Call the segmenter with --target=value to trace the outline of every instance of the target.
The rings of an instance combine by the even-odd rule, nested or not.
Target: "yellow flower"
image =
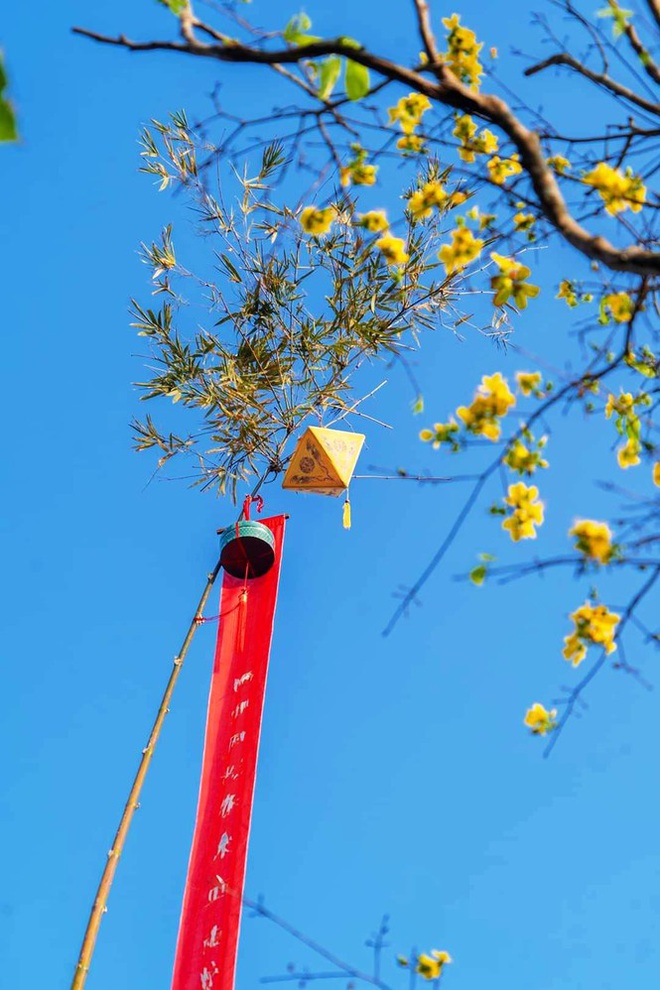
[[[409,255],[405,250],[405,240],[387,234],[375,242],[376,247],[380,250],[389,265],[398,265],[405,264],[409,259]]]
[[[528,284],[525,280],[531,273],[530,269],[511,258],[507,258],[492,251],[491,257],[499,267],[501,274],[491,278],[491,286],[495,292],[493,302],[495,306],[503,306],[511,296],[520,310],[526,308],[528,298],[536,297],[541,290],[537,285]]]
[[[628,416],[634,408],[634,399],[631,393],[621,393],[618,397],[610,393],[608,397],[604,415],[609,419],[614,411],[623,416]]]
[[[586,656],[587,649],[585,644],[580,639],[576,632],[564,637],[565,645],[562,652],[565,659],[572,662],[573,666],[577,667]]]
[[[459,139],[461,143],[458,149],[459,156],[463,161],[474,162],[477,154],[492,154],[498,150],[498,138],[489,130],[485,129],[476,137],[477,126],[470,115],[465,114],[456,117],[456,125],[452,133]]]
[[[518,174],[522,172],[522,167],[519,161],[519,155],[516,153],[507,158],[503,159],[496,155],[486,164],[489,171],[489,178],[494,184],[502,185],[508,177]]]
[[[421,121],[422,115],[431,108],[431,103],[425,95],[416,92],[412,92],[399,100],[395,106],[388,109],[389,123],[398,122],[404,134],[411,134]]]
[[[533,394],[540,396],[539,386],[542,380],[542,376],[540,372],[525,372],[519,371],[515,376],[518,387],[523,396],[527,397]]]
[[[526,232],[530,230],[536,222],[536,219],[533,214],[526,214],[519,212],[514,216],[513,220],[516,232]]]
[[[300,218],[300,224],[305,232],[316,235],[322,234],[327,232],[332,224],[336,214],[334,207],[330,207],[323,209],[319,209],[310,206],[303,209]]]
[[[452,962],[451,956],[445,951],[432,950],[431,954],[420,953],[417,957],[415,971],[427,980],[439,979],[444,965]]]
[[[449,18],[444,18],[442,22],[449,32],[447,39],[448,45],[448,50],[443,59],[456,77],[474,89],[478,89],[483,68],[478,59],[483,43],[477,43],[475,33],[460,25],[460,17],[455,13]]]
[[[560,299],[564,299],[569,307],[573,308],[578,305],[578,300],[573,282],[567,279],[560,281],[559,287],[559,291],[555,298]]]
[[[472,403],[469,407],[462,406],[457,409],[457,414],[463,422],[467,430],[476,435],[482,435],[494,441],[500,438],[501,428],[499,421],[515,403],[515,398],[509,390],[508,384],[501,374],[498,372],[491,376],[483,376]]]
[[[364,214],[359,217],[359,225],[363,227],[370,232],[380,232],[388,229],[388,221],[385,211],[381,210],[373,210]]]
[[[605,204],[606,212],[613,216],[629,207],[633,213],[639,212],[646,199],[646,189],[640,177],[633,174],[629,167],[624,173],[604,162],[599,162],[594,169],[583,177],[583,183],[590,185],[598,191]]]
[[[454,437],[459,428],[454,419],[451,417],[448,423],[434,423],[433,429],[422,429],[419,434],[420,439],[424,442],[432,442],[433,449],[438,449],[442,443],[447,443],[451,445],[453,449],[458,449],[458,445]]]
[[[363,185],[370,186],[375,184],[378,166],[360,163],[353,163],[340,169],[340,183],[345,187],[351,184],[356,185]]]
[[[630,467],[639,465],[640,461],[640,444],[638,440],[633,438],[629,438],[624,446],[617,451],[617,460],[620,467],[624,470]]]
[[[569,532],[569,536],[576,536],[576,549],[581,552],[584,556],[601,564],[606,564],[610,561],[613,551],[612,534],[607,524],[591,520],[578,520]]]
[[[522,481],[509,486],[507,495],[503,501],[514,510],[502,523],[502,528],[508,531],[513,541],[517,542],[522,539],[532,539],[537,537],[535,526],[541,525],[544,520],[544,508],[542,503],[537,501],[539,492],[537,486],[528,486]]]
[[[634,310],[634,303],[628,293],[624,292],[618,293],[611,293],[603,297],[602,304],[603,308],[609,310],[614,320],[619,323],[631,322]]]
[[[446,203],[447,209],[452,209],[464,203],[468,198],[468,194],[458,190],[456,190],[449,195]]]
[[[409,152],[418,153],[423,151],[426,143],[424,138],[415,134],[405,134],[400,138],[398,139],[396,145],[398,149]]]
[[[654,485],[660,487],[660,461],[656,461],[653,467],[653,472],[652,476]]]
[[[433,206],[441,207],[447,201],[447,194],[440,182],[432,181],[424,184],[422,188],[415,191],[409,198],[407,208],[415,219],[422,219],[431,216]]]
[[[452,233],[452,244],[442,244],[438,257],[444,264],[448,275],[463,268],[480,255],[484,245],[484,240],[475,238],[471,230],[466,227],[458,227]]]
[[[548,468],[548,462],[542,458],[539,450],[534,451],[530,449],[518,438],[507,451],[503,459],[504,463],[512,470],[520,474],[532,475],[537,468]]]
[[[547,163],[557,174],[562,175],[564,174],[566,170],[571,168],[571,164],[569,160],[563,156],[559,155],[548,157]]]
[[[603,646],[607,655],[618,649],[614,641],[620,616],[611,612],[603,605],[592,605],[587,602],[570,615],[575,628],[564,640],[565,644],[563,651],[565,659],[571,661],[576,668],[586,656],[587,648],[591,644]]]
[[[547,710],[542,704],[537,702],[532,705],[528,710],[525,716],[524,724],[530,728],[533,734],[544,735],[556,727],[556,723],[557,709]]]

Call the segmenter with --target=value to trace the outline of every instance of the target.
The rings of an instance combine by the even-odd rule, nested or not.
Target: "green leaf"
[[[318,36],[308,35],[306,32],[310,29],[312,24],[311,20],[306,14],[301,13],[292,17],[286,25],[283,35],[285,41],[292,45],[301,45],[315,42],[320,40]]]
[[[18,136],[15,117],[13,109],[11,105],[4,97],[4,92],[7,86],[7,80],[2,53],[0,53],[0,142],[5,141],[16,141]]]
[[[186,10],[188,6],[188,0],[158,0],[162,5],[166,7],[176,16],[178,16]]]
[[[485,564],[481,564],[476,567],[470,572],[469,577],[472,583],[476,586],[481,586],[484,582],[487,571]]]
[[[330,56],[321,63],[319,78],[319,98],[326,101],[330,96],[339,78],[341,71],[341,58],[338,56]]]
[[[349,100],[354,101],[360,100],[366,96],[370,88],[370,80],[368,68],[350,59],[346,59],[346,71],[345,86],[346,94]]]
[[[219,257],[225,270],[229,276],[230,280],[236,282],[241,283],[242,281],[240,274],[226,254],[220,253]]]
[[[18,137],[15,118],[13,111],[10,105],[7,101],[0,99],[0,141],[16,141]]]

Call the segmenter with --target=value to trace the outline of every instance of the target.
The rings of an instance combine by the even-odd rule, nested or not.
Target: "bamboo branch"
[[[219,559],[209,576],[178,655],[174,658],[173,665],[147,745],[143,750],[138,769],[121,817],[99,884],[82,944],[70,990],[82,990],[88,975],[102,918],[107,909],[107,902],[117,867],[135,811],[139,806],[139,800],[144,781],[169,708],[169,704],[186,656],[212,588],[220,570]]]

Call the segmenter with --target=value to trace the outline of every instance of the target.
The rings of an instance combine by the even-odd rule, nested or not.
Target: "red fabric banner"
[[[281,559],[285,520],[284,515],[262,520],[275,537],[275,563],[264,576],[245,581],[224,573],[221,595],[220,620],[208,707],[199,801],[182,910],[171,990],[233,990],[242,900],[259,739]]]

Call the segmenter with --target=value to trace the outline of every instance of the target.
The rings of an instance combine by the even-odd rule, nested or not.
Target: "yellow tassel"
[[[350,502],[347,498],[343,506],[343,529],[351,529],[351,509]]]

